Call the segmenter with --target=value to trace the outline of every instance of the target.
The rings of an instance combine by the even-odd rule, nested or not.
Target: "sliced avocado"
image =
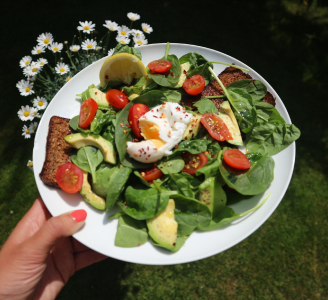
[[[188,72],[190,68],[190,64],[191,63],[188,62],[184,63],[180,65],[181,69],[181,74],[179,80],[175,86],[173,87],[177,88],[181,88],[187,77],[187,72]]]
[[[128,97],[129,101],[135,100],[134,99],[140,96],[138,95],[140,94],[132,94]]]
[[[175,248],[176,241],[177,239],[177,235],[178,223],[175,221],[174,216],[175,203],[173,199],[169,199],[168,205],[160,214],[153,218],[147,220],[147,225],[150,237],[160,246],[171,250]]]
[[[114,151],[113,144],[100,136],[94,136],[90,134],[86,135],[88,134],[75,133],[67,136],[63,139],[72,147],[78,149],[85,146],[94,146],[100,149],[101,150],[104,157],[104,161],[113,164],[117,163],[116,162],[116,156],[114,155]]]
[[[97,102],[98,106],[103,107],[108,107],[110,106],[106,98],[106,93],[105,93],[101,91],[95,86],[90,86],[89,89],[90,98],[92,98]]]
[[[201,114],[193,113],[193,117],[191,122],[188,126],[183,135],[183,140],[189,140],[195,137],[198,133],[201,127],[201,123],[200,121],[202,116]]]
[[[84,198],[86,202],[90,204],[97,209],[101,210],[105,210],[106,205],[105,200],[94,193],[92,192],[91,187],[88,181],[88,172],[83,171],[83,183],[80,193]]]
[[[219,117],[224,121],[224,122],[228,128],[231,135],[232,135],[233,139],[231,140],[227,140],[228,143],[239,146],[243,146],[243,142],[240,131],[239,126],[232,110],[228,101],[223,101],[220,107]]]
[[[199,187],[199,201],[207,205],[210,210],[212,214],[212,216],[214,216],[225,206],[226,202],[226,195],[222,188],[222,187],[217,177],[210,177],[204,181]]]

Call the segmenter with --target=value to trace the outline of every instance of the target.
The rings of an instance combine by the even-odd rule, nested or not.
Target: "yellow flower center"
[[[38,104],[41,108],[43,106],[43,102],[41,101],[39,101]]]
[[[86,46],[88,47],[86,48],[91,49],[92,47],[92,45],[90,44]]]
[[[30,91],[30,88],[28,87],[27,86],[25,90],[27,91],[25,92],[28,92]]]
[[[125,41],[123,40],[121,40],[120,43],[125,44]]]
[[[114,27],[110,27],[109,29],[113,31],[115,30]]]
[[[26,133],[29,134],[30,132],[30,130],[28,129],[26,129]]]
[[[38,69],[37,68],[33,68],[32,71],[33,72],[37,72]]]
[[[64,68],[60,68],[60,72],[62,73],[66,71],[65,70]]]
[[[32,167],[33,167],[33,162],[29,162],[29,166]]]
[[[29,63],[31,62],[27,61],[26,60],[25,65],[29,65]]]
[[[71,78],[69,77],[65,80],[68,82]]]
[[[54,51],[58,51],[60,49],[58,47],[54,47],[53,49]]]
[[[146,27],[142,29],[147,32],[149,30],[146,28]]]
[[[47,38],[45,39],[44,40],[44,44],[48,44],[49,43],[49,39]]]
[[[25,117],[27,117],[31,114],[27,111],[25,111],[24,114]]]
[[[91,29],[87,26],[82,27],[86,30],[87,30]]]
[[[33,112],[33,115],[36,116],[37,114],[37,112]]]
[[[39,49],[35,52],[40,53],[42,51]]]
[[[121,35],[126,35],[126,32],[125,31],[121,31]]]
[[[130,18],[133,20],[136,18],[133,16]]]
[[[73,48],[73,51],[77,51],[77,48]]]
[[[144,43],[141,41],[137,41],[137,44],[142,45]]]
[[[40,65],[44,65],[44,62],[40,62]]]

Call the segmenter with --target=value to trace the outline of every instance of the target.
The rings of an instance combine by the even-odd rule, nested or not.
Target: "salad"
[[[198,53],[188,53],[179,58],[169,52],[168,46],[164,57],[148,65],[146,76],[134,77],[130,83],[111,82],[111,76],[100,78],[101,85],[91,85],[78,96],[82,103],[80,114],[70,120],[70,125],[77,133],[64,138],[72,147],[72,174],[78,178],[74,192],[79,191],[88,203],[98,209],[110,211],[115,204],[122,210],[108,218],[119,218],[115,245],[122,247],[137,247],[150,240],[153,244],[177,252],[194,230],[208,231],[224,227],[233,220],[258,208],[263,203],[244,213],[237,214],[226,204],[228,200],[246,199],[250,196],[265,193],[273,179],[274,161],[271,157],[287,147],[299,137],[300,133],[296,126],[287,124],[272,105],[262,101],[266,93],[266,86],[258,80],[247,79],[234,82],[226,87],[220,84],[224,92],[221,105],[219,109],[210,98],[201,98],[194,101],[192,106],[185,105],[190,97],[196,98],[212,80],[220,81],[212,70],[214,64]],[[126,54],[142,59],[139,50],[118,44],[113,55]],[[65,180],[61,186],[65,189],[73,181]]]

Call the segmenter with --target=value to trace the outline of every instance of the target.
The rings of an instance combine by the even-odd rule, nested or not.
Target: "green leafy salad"
[[[163,56],[146,67],[147,76],[132,78],[130,82],[108,82],[103,86],[91,85],[77,97],[82,102],[80,114],[69,121],[74,133],[65,137],[66,142],[72,147],[71,160],[82,172],[83,178],[80,193],[89,204],[100,210],[109,211],[116,205],[120,212],[110,215],[109,219],[118,218],[118,226],[114,245],[121,247],[137,247],[150,240],[153,244],[175,252],[179,250],[193,231],[209,231],[225,227],[234,220],[259,208],[265,200],[249,211],[237,214],[227,205],[227,201],[244,200],[254,195],[265,193],[274,178],[274,161],[272,156],[285,149],[301,135],[296,126],[286,123],[274,106],[263,101],[268,89],[261,81],[250,79],[237,80],[226,87],[212,70],[214,64],[198,53],[188,53],[179,58],[169,52],[169,44]],[[138,49],[118,44],[112,57],[125,59],[133,55],[136,60],[143,60]],[[223,90],[220,96],[200,97],[204,88],[215,79]],[[220,99],[220,106],[215,102],[212,98]]]

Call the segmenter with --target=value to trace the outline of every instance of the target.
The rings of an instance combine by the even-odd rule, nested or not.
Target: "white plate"
[[[275,162],[274,180],[266,193],[238,203],[231,206],[237,213],[245,211],[253,207],[263,199],[267,192],[271,191],[271,196],[263,206],[248,216],[223,229],[210,232],[193,232],[182,248],[175,254],[159,247],[155,247],[149,242],[137,248],[120,248],[113,245],[117,228],[117,220],[108,221],[106,217],[110,214],[95,210],[85,202],[79,193],[71,195],[60,190],[50,188],[43,184],[39,177],[45,157],[45,149],[49,120],[54,115],[69,118],[79,114],[80,103],[76,99],[75,95],[82,92],[90,85],[99,83],[99,71],[106,57],[86,68],[70,80],[57,94],[47,108],[41,120],[36,134],[33,155],[35,181],[40,193],[50,213],[54,216],[77,209],[85,209],[88,214],[85,227],[73,236],[86,246],[110,257],[124,261],[142,264],[159,265],[179,264],[199,260],[216,254],[226,250],[245,239],[262,225],[269,217],[277,207],[284,195],[291,179],[295,160],[295,143],[273,157]],[[276,100],[276,107],[287,123],[291,123],[288,113],[283,103],[277,94],[265,79],[245,64],[229,56],[214,50],[197,46],[182,44],[171,44],[170,53],[180,56],[193,51],[200,53],[208,60],[229,63],[234,63],[250,70],[249,74],[254,78],[262,81],[273,95]],[[160,58],[164,55],[166,44],[154,44],[137,48],[142,52],[143,62],[146,66],[150,61]],[[218,75],[226,66],[214,64],[214,70]]]

